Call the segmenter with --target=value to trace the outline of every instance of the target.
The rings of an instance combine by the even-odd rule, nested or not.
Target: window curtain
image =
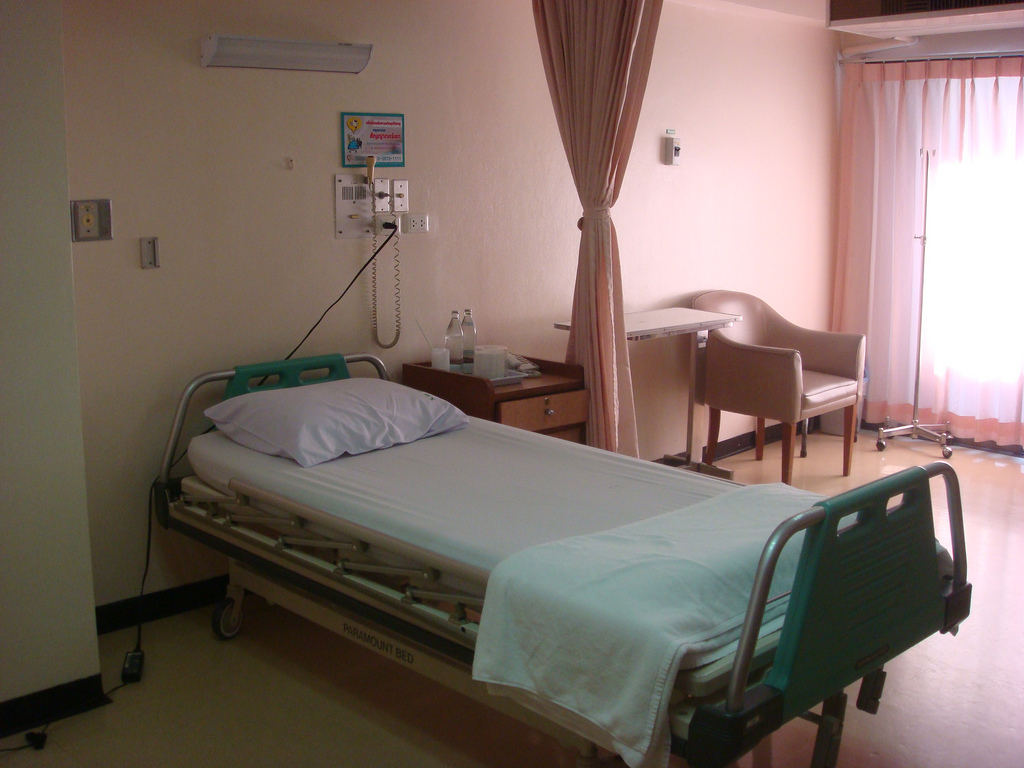
[[[844,65],[843,76],[838,241],[833,327],[867,334],[865,422],[912,421],[918,330],[921,335],[919,421],[923,424],[949,424],[955,437],[1018,447],[1024,440],[1024,324],[1021,320],[1021,288],[1024,278],[1024,57]]]
[[[624,323],[619,250],[610,211],[617,198],[633,142],[651,62],[663,0],[617,0],[611,3],[588,0],[534,0],[533,8],[543,62],[559,130],[583,210],[578,267],[566,361],[582,365],[590,397],[588,444],[634,456],[638,453],[634,406]]]

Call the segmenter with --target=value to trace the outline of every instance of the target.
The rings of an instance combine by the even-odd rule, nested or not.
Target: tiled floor
[[[47,748],[0,755],[0,766],[126,767],[131,766],[322,766],[510,767],[551,768],[575,765],[575,756],[555,741],[450,692],[278,608],[250,598],[243,632],[230,643],[213,639],[207,609],[147,625],[144,636],[146,667],[143,682],[114,692],[109,706],[50,725]],[[1021,634],[1024,629],[1024,463],[1020,461],[957,448],[951,460],[962,484],[974,601],[972,614],[957,637],[933,636],[888,665],[889,676],[879,715],[866,715],[850,706],[839,768],[1018,768],[1024,765],[1024,667]],[[851,479],[840,478],[840,438],[812,434],[809,458],[796,460],[794,485],[829,494],[911,465],[935,461],[940,453],[934,444],[895,439],[884,453],[875,451],[873,435],[861,433]],[[797,721],[788,725],[740,766],[807,766],[812,726]],[[762,464],[745,454],[722,461],[741,482],[775,482],[779,471],[779,445],[769,445]],[[132,630],[101,637],[103,674],[108,687],[115,686],[124,654],[135,643]],[[21,736],[4,739],[0,748],[23,744]]]

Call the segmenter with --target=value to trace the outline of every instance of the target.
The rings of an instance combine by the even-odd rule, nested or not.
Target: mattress
[[[477,647],[481,660],[473,675],[528,708],[638,762],[667,753],[666,712],[676,670],[705,664],[734,651],[760,549],[778,522],[813,505],[819,496],[784,486],[746,488],[721,480],[473,418],[465,428],[409,443],[303,468],[290,459],[257,453],[214,431],[192,439],[187,455],[197,477],[226,494],[235,479],[305,505],[314,525],[327,527],[345,520],[491,574]],[[581,688],[578,670],[562,673],[566,657],[572,665],[581,654],[587,662],[595,656],[605,661],[603,672]],[[645,600],[588,591],[596,584],[618,590],[622,573],[634,573]],[[545,585],[575,583],[575,573],[583,582],[569,591],[582,598],[582,613],[554,598]],[[558,645],[545,677],[527,665],[541,646],[537,637]],[[592,717],[590,703],[581,699],[597,681],[615,681],[592,691],[594,700],[617,702],[607,717]],[[544,583],[523,593],[508,575],[524,557],[528,574]],[[787,603],[783,596],[772,605],[761,634],[778,629]],[[623,631],[583,631],[595,610]],[[574,707],[548,691],[552,678],[557,689],[568,679]],[[530,630],[527,653],[505,641],[523,634]],[[718,611],[709,618],[692,606],[708,599]],[[703,621],[700,635],[679,620],[692,615]],[[500,643],[486,642],[488,621]],[[663,619],[641,634],[638,630],[653,617]],[[513,602],[526,603],[525,613],[509,609]],[[614,664],[616,647],[625,661]],[[606,647],[590,647],[604,637]],[[800,549],[791,551],[791,567]],[[505,593],[495,600],[493,588]]]
[[[317,510],[316,522],[327,526],[341,518],[489,572],[509,555],[532,546],[603,531],[665,514],[739,488],[721,480],[473,418],[467,428],[379,451],[337,459],[306,469],[289,459],[261,454],[236,444],[217,431],[193,438],[187,454],[196,476],[225,493],[232,479],[242,480]]]

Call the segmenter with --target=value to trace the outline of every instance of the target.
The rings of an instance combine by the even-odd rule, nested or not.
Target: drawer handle
[[[544,413],[547,416],[553,416],[555,413],[554,409],[550,407],[550,398],[546,397],[545,396],[544,401],[545,408]]]

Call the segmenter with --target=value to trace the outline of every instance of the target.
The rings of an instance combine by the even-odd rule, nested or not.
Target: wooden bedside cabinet
[[[582,366],[530,358],[540,367],[541,376],[524,378],[520,383],[496,386],[486,378],[432,368],[429,363],[403,364],[402,384],[433,394],[451,403],[469,415],[581,443],[585,443],[588,412],[588,394],[584,386]]]

